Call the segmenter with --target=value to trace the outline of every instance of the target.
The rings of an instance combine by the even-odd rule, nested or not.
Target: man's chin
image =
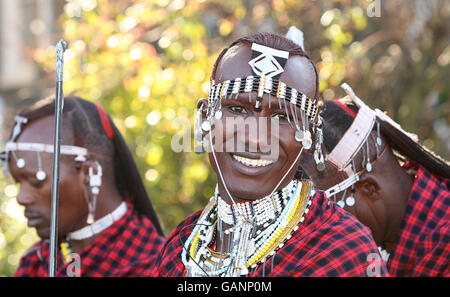
[[[227,182],[227,186],[233,199],[235,199],[235,202],[242,201],[254,201],[270,195],[275,186],[274,184],[272,188],[268,187],[267,183],[257,183],[253,180],[246,183],[242,183],[242,178],[237,185],[233,184],[233,182]]]
[[[50,239],[50,229],[48,228],[37,228],[35,229],[37,234],[42,240],[46,240]]]

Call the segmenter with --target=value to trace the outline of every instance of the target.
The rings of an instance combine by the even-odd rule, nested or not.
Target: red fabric
[[[413,186],[412,186],[405,214],[401,224],[401,230],[393,250],[389,258],[387,265],[389,271],[392,276],[450,276],[450,180],[438,177],[433,175],[422,166],[408,163],[403,166],[406,168],[416,167],[417,172]]]
[[[356,113],[347,106],[347,105],[340,101],[336,99],[337,100],[333,100],[333,102],[334,102],[339,106],[348,114],[354,118],[356,117]]]
[[[387,270],[378,253],[377,247],[368,228],[359,223],[353,216],[326,199],[322,193],[318,193],[314,198],[310,209],[304,221],[290,239],[277,252],[274,257],[268,259],[264,265],[259,265],[255,271],[251,270],[251,276],[369,276],[368,272],[373,266],[370,257],[378,258],[380,276],[387,276]],[[167,276],[171,277],[182,276],[186,273],[181,257],[185,242],[188,238],[198,220],[201,210],[190,216],[172,232],[158,257],[153,276]]]
[[[114,137],[114,131],[112,127],[111,123],[107,114],[105,110],[99,105],[95,103],[94,104],[98,111],[101,123],[106,135],[109,137],[107,138],[113,139]]]
[[[158,254],[164,243],[164,238],[159,235],[151,221],[146,217],[135,211],[132,204],[128,203],[128,209],[125,215],[111,226],[102,232],[96,239],[79,254],[81,262],[80,269],[81,276],[118,276],[129,275],[130,264],[145,258],[149,268],[153,265]],[[28,250],[21,260],[15,276],[48,276],[49,244],[49,240],[41,240]],[[57,276],[68,276],[66,269],[71,264],[64,264],[61,253],[58,253],[57,264]]]

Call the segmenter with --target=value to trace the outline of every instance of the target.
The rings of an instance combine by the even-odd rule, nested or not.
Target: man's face
[[[17,159],[21,158],[25,160],[25,167],[18,168],[11,152],[10,155],[9,169],[14,180],[20,184],[20,190],[16,199],[20,205],[25,206],[25,215],[27,218],[29,227],[36,228],[38,235],[42,238],[49,238],[50,230],[52,180],[53,154],[43,152],[39,153],[41,161],[41,168],[46,174],[45,180],[41,181],[36,178],[36,174],[39,168],[37,152],[27,151],[15,151]],[[87,211],[87,204],[84,198],[84,191],[86,188],[82,179],[79,168],[72,157],[62,155],[60,164],[59,209],[59,235],[62,236],[85,225]],[[53,136],[54,116],[49,116],[34,121],[27,125],[17,140],[17,142],[40,143],[49,144],[53,144]],[[65,130],[63,134],[68,135]]]
[[[254,111],[256,93],[252,93],[252,102],[249,102],[249,93],[241,93],[237,98],[222,100],[222,117],[219,121],[224,131],[213,133],[224,144],[220,149],[215,146],[217,165],[213,153],[209,153],[210,164],[219,176],[219,166],[225,182],[233,198],[237,200],[255,200],[268,195],[273,191],[284,175],[289,172],[278,188],[279,189],[287,185],[293,178],[298,164],[292,166],[301,150],[301,144],[295,140],[295,130],[289,123],[286,117],[286,109],[283,101],[280,109],[277,98],[272,97],[269,105],[269,95],[264,95],[260,111]],[[305,58],[296,56],[288,59],[280,80],[311,98],[314,98],[315,88],[315,75],[311,63]],[[249,46],[239,45],[228,50],[219,64],[216,73],[215,82],[219,83],[227,80],[253,75],[248,63],[251,58],[251,50]],[[231,121],[239,122],[239,119],[252,124],[256,124],[245,127],[226,124]],[[219,177],[219,189],[223,186]],[[290,104],[286,104],[290,114]],[[251,131],[253,126],[259,131]],[[299,108],[296,113],[300,115]],[[209,140],[209,134],[205,137]],[[242,146],[246,149],[241,151]],[[273,152],[274,148],[277,152]]]

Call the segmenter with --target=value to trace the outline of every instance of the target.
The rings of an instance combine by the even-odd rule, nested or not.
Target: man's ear
[[[202,118],[205,119],[206,119],[206,114],[207,110],[208,102],[205,98],[200,98],[198,102],[196,108],[199,109],[201,108],[202,110]]]
[[[198,102],[196,107],[198,112],[199,109],[201,109],[201,122],[197,124],[199,124],[201,126],[204,120],[205,122],[207,115],[207,110],[208,102],[205,98],[201,98]],[[202,129],[201,130],[203,137],[208,133]]]
[[[355,185],[356,189],[364,198],[365,199],[369,201],[375,201],[382,198],[382,192],[380,184],[378,180],[374,175],[366,173],[360,179]]]

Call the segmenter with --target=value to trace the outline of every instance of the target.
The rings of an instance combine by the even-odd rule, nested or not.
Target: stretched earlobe
[[[371,201],[374,201],[379,199],[382,197],[381,188],[377,178],[370,174],[364,174],[360,179],[360,181],[355,185],[357,189],[363,196]]]
[[[209,131],[211,127],[209,122],[206,118],[207,114],[208,103],[206,99],[203,98],[198,101],[197,106],[195,119],[194,132],[194,151],[197,153],[206,153],[205,141],[204,136],[205,136],[205,132]]]

